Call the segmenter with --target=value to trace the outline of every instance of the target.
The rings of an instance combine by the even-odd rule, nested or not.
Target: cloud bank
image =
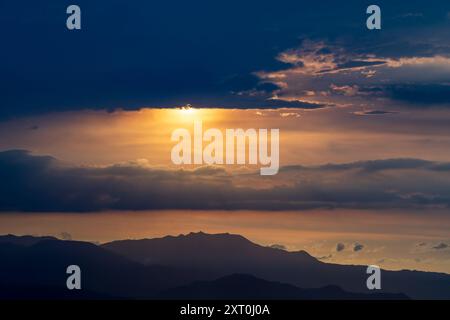
[[[373,100],[384,97],[410,105],[448,105],[449,64],[450,46],[448,34],[450,5],[448,0],[430,0],[426,2],[378,1],[383,13],[383,30],[369,33],[365,25],[367,3],[356,0],[350,0],[337,4],[333,0],[317,1],[301,0],[293,2],[288,0],[215,1],[200,0],[191,2],[179,1],[125,2],[121,0],[77,1],[83,12],[81,30],[72,33],[64,28],[65,13],[69,0],[32,2],[3,0],[0,16],[0,29],[9,30],[2,39],[5,50],[0,50],[0,95],[2,99],[0,119],[59,111],[87,109],[138,109],[144,107],[174,107],[190,103],[195,107],[246,108],[302,108],[311,109],[348,104],[351,97],[358,98],[353,104],[366,104],[369,95]]]
[[[57,212],[83,212],[103,210],[204,209],[236,210],[241,209],[264,210],[291,210],[315,208],[377,208],[381,210],[395,208],[450,208],[450,163],[441,163],[416,159],[399,159],[368,161],[343,164],[331,164],[312,167],[296,166],[283,167],[278,175],[262,180],[257,170],[227,171],[220,167],[202,167],[195,170],[181,170],[154,168],[143,162],[117,164],[103,167],[82,167],[68,166],[50,156],[37,156],[23,150],[0,151],[0,211]]]

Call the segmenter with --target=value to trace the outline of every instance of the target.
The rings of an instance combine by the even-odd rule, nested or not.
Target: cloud
[[[416,244],[417,247],[423,247],[427,245],[427,243],[423,242]]]
[[[286,246],[285,246],[281,244],[272,244],[274,245],[270,245],[270,249],[271,248],[282,250],[286,250],[287,249]]]
[[[321,17],[321,7],[316,3],[312,13],[306,14],[303,10],[292,10],[281,4],[276,6],[268,0],[242,2],[235,0],[228,1],[228,6],[201,0],[187,5],[182,0],[169,4],[161,0],[150,3],[130,3],[125,10],[120,2],[94,1],[80,0],[77,4],[93,18],[84,20],[85,27],[76,34],[59,28],[61,17],[70,2],[63,0],[54,5],[47,1],[23,5],[22,1],[7,1],[0,13],[0,28],[12,30],[3,40],[4,46],[10,48],[0,53],[1,61],[10,61],[0,74],[0,94],[2,98],[1,118],[58,111],[89,109],[102,109],[113,110],[119,108],[131,110],[147,107],[174,107],[188,103],[196,107],[251,108],[318,108],[317,104],[310,105],[306,102],[269,99],[279,86],[262,82],[253,73],[263,70],[269,71],[281,68],[285,64],[274,58],[278,53],[290,47],[300,34],[308,30],[314,30],[309,23]],[[22,19],[11,19],[6,12],[20,11]],[[296,3],[298,9],[303,9],[303,3]],[[28,54],[31,47],[34,55]],[[229,19],[233,15],[233,24]],[[17,42],[18,37],[24,41]]]
[[[357,252],[363,250],[364,246],[364,245],[357,243],[355,245],[354,243],[353,250],[355,252]]]
[[[72,235],[70,233],[66,232],[62,232],[59,234],[59,238],[63,240],[72,240]]]
[[[307,167],[294,165],[281,168],[282,171],[302,171],[309,170],[328,171],[326,170],[335,171],[359,170],[365,172],[370,172],[399,169],[421,169],[429,171],[450,171],[450,164],[446,162],[436,162],[419,159],[407,158],[399,158],[395,159],[373,160],[362,161],[340,164],[328,164],[317,166]]]
[[[434,64],[430,62],[420,64],[419,59],[449,55],[448,30],[448,0],[436,0],[410,3],[406,12],[403,4],[391,1],[383,3],[383,20],[389,22],[389,36],[381,35],[375,37],[364,27],[364,9],[358,0],[350,0],[338,5],[328,1],[324,4],[320,1],[281,2],[276,5],[270,0],[228,1],[226,6],[214,2],[201,0],[187,4],[181,0],[170,3],[163,1],[129,3],[125,10],[120,1],[95,1],[79,0],[78,5],[93,17],[84,21],[86,27],[75,34],[57,27],[61,25],[61,14],[71,2],[63,0],[55,4],[49,1],[28,3],[25,7],[22,1],[6,1],[0,13],[0,29],[11,31],[3,38],[3,45],[9,49],[0,51],[0,61],[7,61],[0,74],[1,118],[68,110],[91,109],[138,109],[142,107],[174,107],[188,103],[198,107],[210,106],[228,108],[316,108],[320,106],[338,105],[351,97],[339,94],[326,100],[318,95],[303,99],[297,94],[302,91],[322,93],[327,91],[332,83],[339,87],[356,85],[362,90],[365,85],[386,81],[390,83],[405,84],[405,80],[423,81],[426,76],[431,83],[439,82],[444,68],[431,68]],[[21,19],[10,17],[8,13],[21,11]],[[298,46],[298,39],[302,40],[302,46]],[[324,5],[333,9],[324,10]],[[255,75],[264,75],[263,79]]]
[[[448,248],[450,246],[447,244],[442,242],[438,244],[432,247],[432,248],[436,250],[440,250]]]
[[[341,94],[347,96],[354,96],[358,94],[359,88],[357,85],[350,86],[348,85],[339,86],[332,84],[330,85],[330,89],[334,91],[338,94]]]
[[[345,249],[345,245],[342,243],[337,243],[336,247],[336,251],[339,252],[343,251]]]
[[[422,84],[403,84],[388,86],[383,89],[388,97],[394,100],[406,102],[412,107],[417,107],[441,105],[450,105],[450,83],[426,83]],[[450,71],[448,80],[450,80]]]
[[[382,110],[369,110],[367,111],[359,111],[353,112],[353,114],[361,116],[377,116],[381,115],[394,114],[398,113],[398,112]]]
[[[426,107],[450,107],[449,95],[450,81],[450,43],[442,53],[431,45],[428,51],[413,50],[408,54],[398,56],[398,52],[368,52],[351,50],[351,45],[343,43],[333,43],[322,41],[313,41],[305,39],[297,49],[290,49],[280,54],[278,59],[292,67],[274,71],[258,73],[262,80],[281,84],[279,90],[275,91],[277,99],[296,100],[313,103],[319,103],[331,106],[367,106],[371,107],[390,106],[396,103],[401,107],[421,108]],[[313,92],[313,95],[306,95],[305,92]]]
[[[284,118],[288,117],[292,117],[299,118],[300,116],[300,114],[295,112],[282,112],[281,111],[280,116]]]
[[[230,173],[223,167],[207,166],[191,170],[154,168],[145,161],[138,161],[99,167],[67,165],[52,157],[34,155],[24,150],[0,151],[0,211],[72,211],[83,212],[103,210],[199,209],[295,210],[317,208],[376,208],[380,210],[396,208],[450,208],[450,164],[416,159],[399,159],[364,161],[345,164],[331,164],[310,167],[300,166],[281,167],[279,173],[266,181],[267,185],[261,189],[259,170],[247,170]]]

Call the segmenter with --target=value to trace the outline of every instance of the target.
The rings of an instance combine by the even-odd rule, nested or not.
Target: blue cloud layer
[[[365,27],[365,9],[371,2],[358,0],[344,1],[336,5],[335,1],[276,1],[263,0],[239,1],[235,0],[221,1],[132,1],[118,0],[76,1],[82,10],[82,31],[68,31],[65,27],[65,9],[72,1],[19,1],[7,0],[2,2],[0,13],[0,28],[7,31],[2,34],[2,49],[0,53],[0,74],[1,118],[56,111],[90,108],[112,109],[117,108],[133,109],[145,106],[175,106],[190,103],[198,107],[209,106],[232,108],[272,108],[281,107],[316,108],[322,106],[305,102],[287,102],[279,100],[268,100],[278,89],[276,85],[261,87],[261,79],[254,76],[255,72],[281,70],[287,65],[275,58],[279,53],[299,45],[301,39],[324,39],[331,42],[339,42],[349,52],[387,57],[416,56],[449,53],[447,28],[450,3],[446,0],[414,1],[378,1],[383,13],[383,31],[369,33]],[[347,61],[340,67],[355,67],[355,62]],[[259,95],[246,95],[241,93],[256,91]]]
[[[79,167],[63,165],[57,159],[47,156],[37,156],[23,150],[0,151],[0,211],[18,211],[41,212],[58,211],[65,212],[76,211],[85,212],[103,210],[206,209],[235,210],[239,209],[262,210],[296,210],[312,208],[356,208],[365,209],[376,208],[380,210],[398,208],[450,208],[450,164],[414,159],[399,159],[366,161],[344,164],[333,164],[314,167],[292,166],[282,168],[277,176],[270,177],[276,185],[263,189],[249,183],[252,177],[259,177],[259,172],[249,172],[230,174],[220,167],[203,167],[196,170],[179,170],[159,169],[131,163],[99,167]]]

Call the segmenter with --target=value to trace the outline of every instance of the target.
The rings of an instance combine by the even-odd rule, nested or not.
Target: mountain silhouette
[[[366,286],[366,281],[368,276],[366,272],[367,266],[333,264],[321,262],[304,251],[290,252],[278,249],[258,245],[239,235],[225,234],[208,234],[201,232],[186,235],[174,236],[152,239],[114,241],[101,246],[134,261],[149,265],[155,264],[200,270],[204,271],[209,278],[214,277],[218,278],[232,274],[250,274],[263,279],[285,283],[304,288],[318,288],[333,285],[338,286],[349,292],[371,293]],[[398,271],[392,271],[382,270],[382,292],[389,293],[403,293],[414,299],[450,299],[450,275],[442,273],[402,270]]]
[[[7,288],[18,297],[25,296],[19,292],[25,292],[29,290],[28,296],[35,292],[50,296],[58,295],[62,292],[66,293],[62,298],[82,296],[74,290],[67,294],[66,281],[67,277],[66,268],[70,265],[77,265],[81,268],[82,278],[82,291],[89,296],[93,297],[138,298],[151,298],[162,290],[175,286],[185,284],[198,279],[195,271],[181,270],[174,268],[154,265],[148,266],[137,263],[91,243],[76,241],[64,241],[44,238],[40,240],[36,237],[33,245],[18,245],[17,239],[11,238],[12,242],[7,243],[8,239],[0,236],[0,287]]]
[[[227,234],[208,234],[200,232],[186,235],[168,236],[162,238],[135,240],[112,241],[101,246],[136,261],[146,264],[153,264],[176,265],[182,267],[205,268],[219,272],[226,271],[230,268],[242,268],[251,267],[253,272],[257,267],[272,266],[275,262],[279,265],[285,264],[289,266],[293,264],[299,264],[314,267],[321,263],[305,251],[289,252],[279,249],[260,246],[239,235]]]
[[[287,284],[263,280],[250,275],[240,274],[235,274],[212,281],[199,281],[189,285],[170,289],[160,294],[159,297],[169,299],[265,299],[272,300],[276,299],[303,300],[315,300],[319,299],[324,300],[340,300],[344,299],[361,300],[381,299],[386,300],[392,299],[396,300],[409,299],[404,294],[391,294],[375,293],[371,294],[353,293],[347,292],[336,286],[330,286],[314,289],[303,289]]]
[[[232,275],[217,279],[203,268],[196,269],[157,265],[148,265],[126,258],[107,249],[87,242],[75,241],[65,241],[47,237],[18,237],[9,235],[0,237],[0,288],[0,299],[147,299],[235,298],[256,299],[260,298],[275,299],[406,299],[404,295],[379,294],[373,295],[353,294],[333,286],[315,289],[301,289],[291,285],[266,281],[250,275]],[[248,263],[248,257],[264,259],[260,247],[239,236],[221,235],[214,235],[210,238],[225,240],[225,245],[222,250],[226,249],[230,239],[230,246],[237,250],[241,247],[249,254],[242,262]],[[81,268],[82,278],[82,290],[67,290],[65,283],[68,276],[65,271],[70,264],[76,264]],[[211,236],[203,234],[186,236],[201,242],[194,245],[199,245]],[[303,252],[298,255],[305,261],[315,261],[315,259]],[[217,249],[213,240],[210,250]],[[273,251],[274,257],[279,256],[279,251]],[[159,245],[164,248],[164,241]],[[172,236],[165,239],[174,239]]]
[[[0,243],[8,243],[20,245],[25,246],[30,246],[44,240],[57,240],[57,238],[48,236],[42,237],[37,237],[28,235],[22,236],[18,236],[10,234],[7,235],[1,236],[0,237]]]
[[[443,299],[449,297],[449,283],[450,275],[435,273],[411,271],[382,271],[382,290],[375,293],[366,289],[367,274],[365,266],[349,266],[323,263],[303,251],[292,252],[256,245],[240,235],[192,233],[191,234],[153,239],[115,241],[102,246],[80,241],[65,241],[47,237],[32,237],[0,236],[0,277],[1,299],[29,298],[88,299],[105,299],[190,298],[203,297],[207,298],[286,299],[403,299],[407,297]],[[66,287],[66,268],[73,264],[80,266],[82,275],[82,291],[69,291]]]
[[[41,285],[37,286],[32,285],[30,286],[23,286],[15,284],[8,284],[0,283],[0,300],[99,300],[120,299],[120,298],[111,296],[104,294],[100,294],[86,290],[67,290],[67,288],[59,287],[53,287]]]

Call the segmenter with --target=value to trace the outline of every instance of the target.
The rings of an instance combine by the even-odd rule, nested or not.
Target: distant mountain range
[[[336,286],[331,286],[315,289],[303,289],[287,284],[263,280],[250,275],[240,274],[235,274],[210,281],[198,281],[188,285],[170,289],[159,294],[159,298],[174,299],[185,299],[187,296],[190,299],[259,299],[263,300],[282,299],[309,300],[340,300],[344,299],[359,300],[372,300],[376,299],[391,300],[403,300],[409,298],[403,294],[373,293],[375,294],[353,293],[347,292]]]
[[[192,234],[152,239],[115,241],[101,245],[77,241],[64,241],[49,237],[34,237],[0,236],[0,299],[28,298],[91,299],[193,299],[338,299],[450,299],[450,275],[438,273],[411,271],[382,271],[382,290],[374,292],[366,289],[366,267],[331,264],[321,262],[304,251],[292,252],[256,245],[240,235],[192,233]],[[66,290],[66,267],[72,264],[80,265],[82,272],[82,291]]]
[[[258,245],[239,235],[225,234],[207,234],[200,232],[175,237],[171,236],[156,239],[130,240],[116,241],[104,244],[103,247],[130,259],[147,265],[158,264],[192,269],[203,270],[211,277],[216,278],[238,273],[250,274],[262,279],[286,283],[305,288],[318,288],[333,285],[338,286],[350,292],[372,293],[366,286],[367,275],[366,270],[367,266],[349,265],[341,265],[321,262],[304,251],[290,252]],[[441,273],[413,271],[382,271],[382,292],[391,293],[403,293],[414,299],[450,299],[450,275]]]

